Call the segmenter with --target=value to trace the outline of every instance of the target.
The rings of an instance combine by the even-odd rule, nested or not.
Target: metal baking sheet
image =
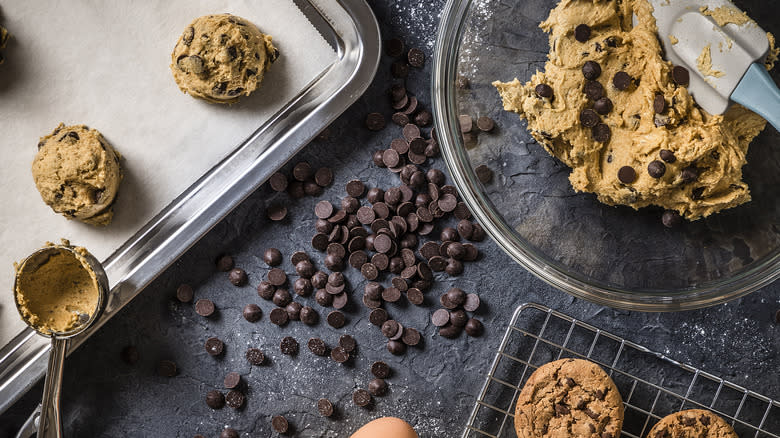
[[[380,42],[379,29],[374,15],[364,0],[300,0],[295,3],[318,32],[335,51],[334,61],[327,66],[265,121],[258,120],[258,127],[246,138],[238,142],[211,167],[157,213],[103,261],[111,283],[111,295],[104,315],[99,324],[72,342],[71,350],[79,345],[133,298],[151,281],[263,182],[360,96],[371,82],[378,66]],[[0,349],[0,413],[6,409],[44,374],[49,346],[47,340],[25,328]],[[188,95],[175,97],[189,99]]]

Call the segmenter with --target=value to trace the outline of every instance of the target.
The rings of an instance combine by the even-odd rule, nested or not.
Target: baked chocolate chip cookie
[[[578,359],[562,359],[542,365],[530,377],[521,392],[517,401],[515,415],[515,429],[519,438],[566,437],[570,436],[600,438],[619,438],[621,431],[624,414],[623,402],[614,382],[599,366],[589,361]]]
[[[723,419],[710,411],[698,409],[692,409],[673,413],[663,418],[647,433],[647,438],[737,438],[738,436],[730,425]]]
[[[260,32],[258,28],[245,19],[230,14],[205,15],[196,19],[184,30],[173,51],[171,68],[175,80],[182,91],[196,97],[215,103],[236,103],[240,96],[250,94],[259,87],[268,68],[278,58],[279,51],[273,46],[271,37]]]
[[[44,202],[56,212],[70,218],[94,225],[108,225],[113,217],[113,206],[122,178],[119,156],[99,131],[80,125],[66,126],[62,123],[50,134],[41,138],[38,144],[38,151],[32,165],[32,174],[37,188]]]

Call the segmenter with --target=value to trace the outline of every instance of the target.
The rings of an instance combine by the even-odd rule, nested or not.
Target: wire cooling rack
[[[740,437],[765,437],[780,438],[780,402],[746,389],[723,379],[672,359],[590,325],[538,304],[524,304],[515,311],[462,437],[467,438],[502,438],[517,437],[514,428],[514,412],[517,396],[532,372],[544,363],[567,357],[587,359],[600,365],[606,370],[617,386],[624,400],[625,412],[622,437],[644,438],[650,429],[660,418],[677,411],[688,409],[706,409],[716,413],[728,421]]]

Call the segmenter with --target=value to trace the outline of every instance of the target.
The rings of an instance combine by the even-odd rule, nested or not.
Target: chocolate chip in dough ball
[[[666,171],[666,167],[664,163],[658,160],[653,160],[648,166],[648,174],[652,177],[657,179],[663,177]]]
[[[575,28],[574,35],[576,40],[582,43],[586,42],[590,39],[591,33],[591,27],[585,24],[580,24]]]
[[[93,225],[104,226],[109,224],[113,217],[113,206],[123,176],[119,161],[120,156],[109,144],[100,132],[83,125],[66,126],[62,123],[50,134],[41,138],[38,144],[38,150],[32,165],[32,173],[35,184],[44,202],[56,212],[69,218]]]
[[[535,87],[535,91],[537,95],[538,96],[542,98],[552,99],[554,94],[553,90],[549,85],[545,84],[540,84]]]
[[[630,86],[633,80],[631,76],[625,71],[620,71],[615,74],[613,78],[613,86],[618,90],[623,91],[627,90]]]
[[[171,55],[172,63],[170,67],[177,84],[182,91],[194,97],[206,100],[213,103],[224,103],[231,104],[237,102],[242,95],[249,95],[260,86],[265,73],[278,56],[278,50],[273,46],[271,37],[260,32],[258,28],[245,19],[230,14],[205,15],[196,19],[187,27],[179,39]]]
[[[596,101],[593,108],[598,114],[602,115],[606,115],[611,112],[613,108],[613,104],[611,100],[605,97],[603,97]]]
[[[600,65],[595,61],[586,61],[582,68],[582,72],[585,78],[589,80],[594,81],[600,76],[602,71]]]
[[[636,180],[637,176],[636,171],[630,166],[624,166],[619,169],[618,174],[618,178],[622,183],[627,184],[631,184]]]

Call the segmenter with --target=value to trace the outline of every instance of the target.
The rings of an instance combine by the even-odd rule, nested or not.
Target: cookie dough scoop
[[[676,65],[672,72],[674,81],[680,85],[687,85],[697,104],[710,114],[716,115],[725,113],[732,102],[738,103],[760,115],[780,131],[780,92],[767,71],[767,65],[772,65],[777,59],[777,53],[773,45],[774,37],[765,31],[743,11],[727,0],[650,0],[667,59]]]
[[[61,438],[60,395],[64,361],[70,339],[88,329],[99,318],[107,302],[108,279],[99,261],[83,248],[71,245],[64,239],[60,245],[49,244],[35,252],[16,265],[14,296],[17,309],[24,322],[42,336],[51,338],[51,345],[42,401],[23,426],[17,437],[29,437],[36,434],[40,438]]]

